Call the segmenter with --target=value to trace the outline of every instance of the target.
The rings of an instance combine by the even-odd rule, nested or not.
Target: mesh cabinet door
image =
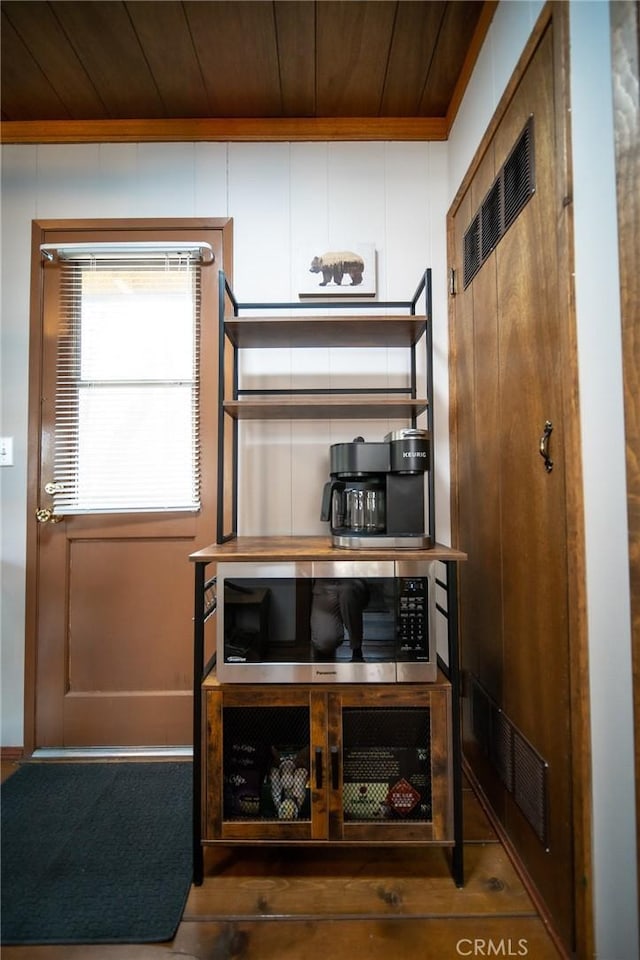
[[[448,689],[441,688],[422,693],[410,703],[410,695],[396,696],[401,704],[385,703],[367,705],[365,697],[330,695],[330,719],[336,721],[332,728],[340,731],[340,744],[329,744],[332,761],[331,798],[330,802],[332,835],[347,840],[432,842],[445,843],[452,839],[450,772]]]
[[[318,730],[324,729],[326,721],[325,698],[303,689],[275,692],[254,686],[227,688],[208,692],[208,720],[206,798],[206,837],[208,841],[265,840],[296,841],[326,838],[324,786],[318,791],[317,782],[322,780],[321,760],[324,753],[324,741],[317,747]]]

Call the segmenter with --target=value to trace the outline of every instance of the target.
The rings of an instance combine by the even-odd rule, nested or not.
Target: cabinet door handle
[[[339,752],[337,746],[331,746],[331,767],[332,787],[333,791],[339,789]]]
[[[323,753],[322,748],[316,748],[315,753],[315,775],[316,789],[321,789],[323,784]]]
[[[554,465],[553,461],[549,455],[549,439],[553,429],[553,425],[551,421],[547,420],[544,426],[544,431],[540,439],[539,446],[539,454],[543,457],[545,468],[549,474],[552,470]]]

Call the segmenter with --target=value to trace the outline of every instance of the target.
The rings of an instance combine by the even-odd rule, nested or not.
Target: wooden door
[[[499,338],[500,425],[502,452],[500,460],[504,668],[503,709],[547,765],[547,835],[544,844],[536,837],[517,805],[508,798],[506,822],[534,877],[553,906],[568,942],[572,932],[572,855],[571,703],[569,677],[568,576],[563,393],[568,387],[561,348],[561,324],[568,322],[560,309],[558,259],[555,253],[555,222],[561,214],[556,189],[552,35],[549,29],[495,135],[497,162],[503,162],[527,120],[533,113],[536,193],[496,249]],[[548,471],[540,451],[546,423],[553,425],[548,448],[553,464]]]
[[[568,595],[567,500],[564,453],[568,417],[572,416],[570,369],[564,349],[568,339],[562,328],[572,320],[561,308],[557,224],[562,221],[555,128],[553,27],[548,27],[534,53],[450,217],[450,256],[462,290],[452,301],[452,384],[454,392],[454,512],[457,543],[470,554],[461,579],[461,645],[469,702],[465,714],[465,743],[475,772],[551,913],[566,944],[572,944],[574,932],[571,716]],[[535,190],[463,292],[463,236],[532,115]],[[548,471],[539,449],[547,420],[553,425],[549,449],[554,466]],[[461,407],[471,403],[473,413]]]
[[[157,746],[190,744],[192,740],[192,628],[193,573],[188,554],[215,540],[216,491],[218,270],[231,268],[231,220],[163,221],[56,222],[34,224],[32,304],[31,437],[29,558],[25,748],[109,746]],[[60,316],[58,305],[59,269],[43,269],[39,244],[89,241],[168,240],[207,241],[215,251],[215,263],[201,268],[200,398],[201,508],[197,513],[98,514],[70,516],[60,522],[36,524],[35,508],[52,506],[44,485],[53,480],[53,433],[55,421],[55,385]]]

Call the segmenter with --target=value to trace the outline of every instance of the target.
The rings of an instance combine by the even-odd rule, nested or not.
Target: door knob
[[[59,523],[65,518],[59,515],[55,515],[52,510],[45,508],[37,508],[35,512],[35,516],[38,523]]]
[[[49,482],[45,484],[44,489],[46,493],[51,495],[62,492],[64,488],[62,483],[54,482]]]

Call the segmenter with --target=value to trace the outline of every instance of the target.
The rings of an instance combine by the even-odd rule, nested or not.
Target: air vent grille
[[[463,283],[466,288],[535,192],[534,137],[533,115],[531,116],[466,231],[463,243]]]
[[[467,286],[480,268],[482,261],[480,245],[480,214],[478,213],[466,231],[464,238],[464,253],[463,257],[464,267],[464,286]]]
[[[495,707],[491,712],[491,731],[490,758],[500,778],[508,790],[512,793],[514,778],[513,737],[513,728],[503,712]]]
[[[546,787],[547,766],[538,753],[518,732],[514,730],[513,743],[513,770],[514,774],[513,785],[513,797],[543,845],[547,846]]]
[[[509,228],[535,191],[533,155],[531,140],[532,136],[532,124],[531,119],[525,127],[519,139],[503,167],[504,199],[504,233]]]
[[[482,230],[481,235],[482,261],[488,256],[497,244],[502,234],[502,180],[498,179],[490,190],[481,207],[481,218]]]
[[[472,676],[470,689],[471,705],[471,719],[473,735],[502,782],[544,847],[548,847],[548,790],[547,781],[548,765],[544,760],[490,696],[476,678]]]

